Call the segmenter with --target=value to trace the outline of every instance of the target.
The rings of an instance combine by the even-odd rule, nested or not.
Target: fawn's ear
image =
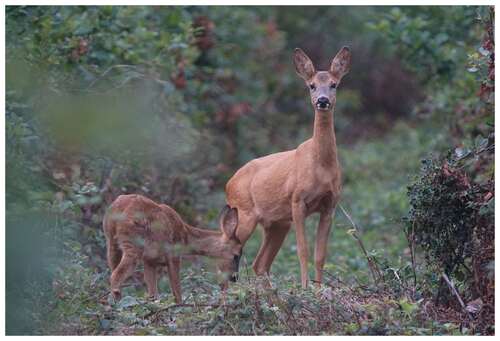
[[[308,56],[300,48],[296,48],[294,52],[294,62],[296,71],[300,77],[307,81],[313,77],[316,72],[314,65]]]
[[[236,230],[238,223],[238,212],[236,208],[230,208],[227,204],[221,212],[220,217],[220,227],[225,236],[230,239],[234,239],[235,237]]]
[[[332,75],[339,80],[346,74],[349,72],[351,64],[351,54],[350,50],[347,46],[341,47],[341,49],[333,59],[329,70]]]

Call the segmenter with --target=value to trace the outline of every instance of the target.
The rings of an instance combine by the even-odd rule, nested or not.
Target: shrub
[[[438,262],[446,273],[451,273],[456,270],[459,265],[463,265],[466,257],[470,254],[470,244],[475,222],[474,215],[474,209],[470,204],[475,199],[469,180],[466,175],[458,170],[451,169],[448,162],[441,163],[437,160],[427,159],[422,161],[421,175],[415,183],[409,186],[408,193],[411,207],[408,219],[409,227],[415,235],[416,241],[426,252],[430,260]]]
[[[410,208],[406,221],[407,234],[414,237],[415,243],[423,249],[428,263],[431,267],[437,267],[440,271],[453,276],[464,285],[464,293],[468,299],[489,295],[492,284],[491,266],[494,258],[493,233],[494,229],[493,196],[493,181],[476,182],[464,170],[471,156],[480,161],[484,152],[492,151],[492,140],[484,139],[473,152],[458,148],[454,153],[443,160],[435,159],[424,159],[420,174],[408,188]],[[441,300],[442,289],[438,295]]]

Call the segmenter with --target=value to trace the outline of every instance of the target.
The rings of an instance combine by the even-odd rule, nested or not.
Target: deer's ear
[[[339,80],[346,74],[349,72],[351,64],[351,53],[348,47],[344,46],[337,54],[332,61],[330,68],[330,72],[333,76]]]
[[[315,68],[312,62],[308,56],[300,48],[296,48],[294,52],[294,62],[296,71],[300,77],[307,81],[311,79],[314,75],[316,73]]]
[[[236,230],[238,223],[238,212],[236,208],[230,208],[227,204],[221,212],[220,217],[220,227],[222,231],[227,238],[232,239],[235,237]]]

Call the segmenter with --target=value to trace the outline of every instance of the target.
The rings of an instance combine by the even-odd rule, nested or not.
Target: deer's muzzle
[[[319,97],[316,103],[316,107],[319,109],[325,110],[330,108],[331,104],[328,98],[326,97]]]
[[[233,261],[233,272],[230,277],[230,281],[232,282],[236,282],[238,280],[239,264],[241,256],[234,256]]]

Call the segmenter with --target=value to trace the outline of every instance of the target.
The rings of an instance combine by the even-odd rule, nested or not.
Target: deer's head
[[[233,282],[236,282],[239,269],[239,263],[241,256],[243,246],[236,236],[236,230],[238,223],[238,212],[236,208],[230,208],[227,204],[221,212],[219,222],[222,232],[221,241],[222,247],[218,258],[217,265],[218,270],[227,278]]]
[[[332,60],[329,71],[316,71],[313,63],[307,55],[300,49],[296,47],[294,54],[294,62],[296,71],[301,78],[303,78],[310,90],[311,101],[314,108],[321,111],[329,111],[333,109],[336,101],[336,90],[343,76],[349,72],[351,61],[351,53],[348,47],[343,47]]]

